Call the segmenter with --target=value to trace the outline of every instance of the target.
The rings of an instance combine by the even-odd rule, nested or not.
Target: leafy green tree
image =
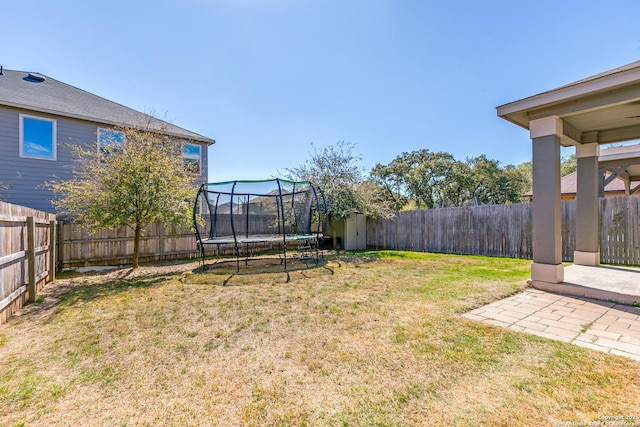
[[[561,157],[561,176],[565,176],[574,172],[577,171],[577,159],[575,154],[572,154]]]
[[[465,176],[464,167],[456,163],[452,155],[444,152],[432,152],[427,149],[422,149],[417,151],[405,152],[398,156],[388,165],[376,164],[371,173],[372,179],[389,191],[394,193],[396,200],[401,200],[403,196],[414,202],[417,207],[426,208],[448,205],[459,198],[462,191],[459,178]]]
[[[531,162],[526,162],[516,166],[512,165],[508,165],[503,169],[503,173],[508,181],[512,197],[509,201],[515,203],[524,201],[524,194],[531,190],[532,186],[532,179]]]
[[[54,180],[48,184],[58,198],[52,202],[60,213],[68,215],[82,224],[90,232],[105,228],[111,229],[118,226],[129,226],[134,232],[134,241],[132,267],[137,269],[140,238],[146,226],[158,221],[164,224],[189,225],[192,212],[192,201],[195,190],[195,175],[188,171],[182,156],[181,145],[160,131],[143,128],[121,127],[117,129],[124,135],[123,142],[112,140],[98,151],[94,144],[72,147],[72,154],[75,161],[72,180]]]
[[[505,173],[509,175],[511,182],[520,184],[520,191],[522,195],[532,190],[533,186],[533,168],[532,161],[527,161],[515,166],[510,166],[505,169]],[[577,170],[577,159],[574,154],[561,157],[561,176],[565,176]]]
[[[398,211],[408,204],[409,200],[404,182],[404,174],[398,172],[398,168],[393,168],[391,165],[385,166],[381,164],[377,164],[370,173],[369,181],[373,182],[393,209]]]
[[[451,154],[443,152],[430,152],[427,148],[417,151],[405,152],[398,156],[388,165],[376,164],[371,173],[372,179],[389,192],[394,194],[396,202],[405,197],[416,208],[430,208],[446,206],[460,206],[472,204],[501,203],[519,202],[524,193],[523,189],[526,185],[525,175],[521,174],[511,164],[503,169],[498,161],[489,159],[484,155],[460,161],[455,160]]]
[[[509,166],[506,173],[509,175],[513,176],[513,180],[519,182],[521,186],[519,192],[523,195],[528,192],[532,190],[532,184],[533,172],[532,161],[528,161],[522,163],[515,166]]]
[[[500,204],[517,202],[521,201],[523,182],[517,174],[510,172],[513,167],[509,165],[505,168],[500,167],[500,162],[489,159],[484,155],[473,158],[467,159],[471,174],[471,184],[472,191],[469,198],[474,204]]]
[[[360,212],[370,217],[377,218],[393,218],[398,210],[396,200],[387,192],[385,188],[379,185],[372,180],[368,179],[354,184],[354,189],[359,199]]]

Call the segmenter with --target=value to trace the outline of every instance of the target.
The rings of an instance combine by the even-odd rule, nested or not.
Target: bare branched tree
[[[376,217],[389,217],[393,215],[390,205],[383,195],[383,188],[373,182],[364,179],[364,173],[359,164],[361,160],[360,156],[353,153],[354,145],[344,141],[340,141],[335,144],[327,146],[319,150],[314,147],[309,159],[303,164],[297,167],[286,170],[288,178],[294,180],[307,180],[319,185],[323,192],[327,203],[328,222],[333,238],[333,246],[336,247],[335,220],[348,217],[355,212],[359,212]]]

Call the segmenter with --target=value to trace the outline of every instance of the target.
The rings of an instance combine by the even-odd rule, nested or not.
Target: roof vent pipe
[[[3,75],[3,67],[4,66],[0,65],[0,75]]]

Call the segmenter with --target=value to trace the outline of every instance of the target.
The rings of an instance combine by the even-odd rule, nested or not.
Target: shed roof
[[[3,69],[0,75],[0,105],[2,105],[78,119],[110,125],[120,125],[138,127],[143,123],[151,128],[176,137],[213,144],[214,140],[109,100],[44,75],[39,73]]]

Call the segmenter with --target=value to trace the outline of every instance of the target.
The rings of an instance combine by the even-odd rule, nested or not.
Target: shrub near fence
[[[395,218],[390,220],[371,219],[367,220],[367,245],[372,248],[496,256],[532,259],[532,203],[522,204],[472,206],[399,212]],[[640,266],[640,197],[636,196],[600,198],[599,204],[601,221],[600,232],[601,263]],[[575,245],[576,201],[562,201],[562,248],[564,261],[572,261]]]
[[[0,202],[0,323],[4,323],[15,311],[22,307],[27,300],[35,301],[37,292],[48,282],[54,280],[55,276],[55,244],[55,215],[16,205]]]

